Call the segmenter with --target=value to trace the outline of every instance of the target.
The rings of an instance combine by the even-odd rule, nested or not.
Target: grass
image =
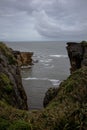
[[[28,123],[22,120],[17,120],[19,121],[16,121],[12,124],[9,126],[8,130],[32,130],[32,126]]]
[[[37,111],[26,111],[18,110],[2,102],[0,102],[0,116],[1,118],[6,120],[6,122],[5,126],[9,127],[8,128],[7,130],[16,130],[16,129],[20,130],[24,129],[25,130],[63,130],[86,130],[87,128],[87,69],[86,67],[81,69],[80,69],[72,74],[69,78],[62,83],[61,83],[59,88],[58,93],[55,98],[51,101],[45,109]],[[9,120],[10,126],[8,123]],[[9,82],[8,80],[7,82]]]
[[[3,73],[1,73],[0,76],[0,84],[2,87],[2,91],[4,91],[8,93],[9,94],[12,92],[13,88],[11,84],[11,82],[7,75]],[[4,86],[3,87],[3,85],[4,85]]]
[[[1,73],[0,76],[0,130],[87,130],[87,67],[82,67],[84,68],[79,69],[76,71],[71,75],[70,75],[68,79],[61,83],[57,91],[56,95],[55,96],[55,91],[52,89],[49,90],[50,95],[49,93],[48,95],[49,99],[51,99],[49,103],[46,108],[43,109],[38,111],[29,111],[19,110],[9,105],[9,102],[14,98],[12,94],[12,85],[8,75],[4,74],[6,73]],[[11,52],[9,49],[8,50],[4,44],[0,43],[0,48],[4,55],[7,55],[7,58],[10,54],[11,56]],[[10,57],[9,64],[13,64],[13,62],[11,58]],[[5,103],[5,101],[8,101],[8,104]]]
[[[11,49],[6,46],[3,42],[0,42],[0,51],[4,54],[2,55],[6,56],[8,61],[10,65],[14,64],[15,65],[17,63],[15,58],[12,53]]]
[[[87,45],[87,41],[83,41],[79,43],[83,44],[81,45]]]

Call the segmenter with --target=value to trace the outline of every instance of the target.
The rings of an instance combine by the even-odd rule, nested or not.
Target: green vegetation
[[[6,56],[11,55],[10,49],[8,48],[7,47],[3,42],[0,42],[0,51]]]
[[[0,130],[7,130],[7,129],[10,125],[9,121],[2,118],[0,118]]]
[[[13,101],[12,100],[13,94],[12,96],[14,89],[13,91],[13,87],[9,78],[5,73],[0,73],[0,100],[1,100],[6,103],[9,104]]]
[[[11,93],[13,88],[12,87],[11,82],[7,75],[3,73],[1,73],[0,76],[0,85],[3,92],[7,92],[9,95]],[[3,85],[4,85],[4,86],[3,87]]]
[[[13,66],[16,62],[15,58],[11,55],[8,55],[8,60],[10,65],[12,65],[13,63]]]
[[[76,70],[78,71],[73,72],[73,74],[69,76],[69,78],[60,84],[59,88],[57,89],[57,93],[55,93],[56,91],[56,89],[50,89],[48,92],[48,99],[51,99],[47,107],[41,110],[33,111],[27,111],[16,109],[9,105],[14,99],[13,88],[12,84],[9,78],[9,75],[3,72],[0,73],[0,130],[87,130],[87,67],[81,67],[83,68]],[[10,50],[5,47],[5,45],[0,43],[0,48],[3,53],[8,57],[11,53]],[[10,64],[13,64],[13,62],[11,58],[10,60]],[[4,45],[4,50],[3,48]],[[2,46],[2,50],[1,48]]]
[[[86,46],[87,46],[87,41],[83,41],[79,43],[83,45]]]
[[[56,96],[48,105],[45,109],[37,111],[31,111],[27,112],[27,111],[18,110],[2,102],[0,102],[0,115],[1,119],[5,119],[6,121],[6,126],[9,128],[6,130],[11,130],[11,129],[15,130],[17,129],[22,130],[24,127],[24,130],[86,130],[87,128],[87,69],[86,67],[81,69],[80,69],[72,74],[69,78],[62,83],[60,85],[58,92]],[[2,124],[3,126],[3,123]]]
[[[11,125],[10,126],[8,129],[9,130],[32,130],[31,125],[28,123],[24,121],[22,121],[20,120],[15,122]]]
[[[8,61],[10,65],[15,64],[17,63],[15,58],[12,53],[10,48],[9,48],[2,42],[0,42],[0,51],[6,56]],[[0,59],[0,61],[1,61],[1,60]]]

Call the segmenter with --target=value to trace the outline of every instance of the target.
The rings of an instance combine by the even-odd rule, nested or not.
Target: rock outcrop
[[[47,106],[47,107],[41,110],[37,111],[31,111],[29,112],[25,111],[21,111],[10,106],[6,104],[4,100],[0,101],[0,130],[3,130],[3,128],[6,130],[13,130],[11,129],[18,130],[16,129],[21,130],[25,129],[28,130],[87,130],[87,68],[86,63],[87,65],[86,56],[86,44],[82,45],[81,44],[83,43],[76,44],[78,43],[70,43],[68,45],[69,55],[72,64],[72,58],[75,65],[75,67],[72,72],[73,72],[67,79],[60,84],[58,89],[57,90],[56,96],[54,96],[54,99],[52,95],[55,95],[55,90],[50,89],[47,93],[48,98],[50,101]],[[8,85],[10,85],[10,83],[7,77],[5,76],[4,75],[5,83]],[[13,61],[16,64],[12,57],[11,60],[8,60],[12,66]],[[12,90],[8,89],[5,88],[5,91],[9,90],[8,93]],[[6,59],[9,59],[8,56],[8,54],[5,55],[7,55]],[[2,56],[0,60],[1,61],[3,65],[2,58]],[[1,82],[1,80],[3,76],[1,76],[0,80]],[[72,46],[73,49],[71,49]],[[78,56],[79,54],[79,58]],[[81,59],[80,57],[81,55]]]
[[[33,57],[33,52],[23,52],[17,51],[13,51],[13,53],[15,57],[17,60],[19,66],[28,66],[33,64],[32,55]]]
[[[67,47],[69,59],[70,59],[71,69],[70,68],[71,73],[75,71],[83,66],[87,66],[87,42],[83,41],[81,43],[69,42],[67,44],[68,46]]]
[[[52,102],[52,98],[53,100],[56,96],[58,92],[58,88],[49,88],[45,95],[43,103],[43,106],[46,107],[50,102],[51,100]]]
[[[77,70],[85,66],[87,66],[87,42],[85,41],[83,41],[79,43],[73,42],[68,42],[67,45],[67,50],[71,66],[70,70],[71,72],[71,74]],[[49,104],[52,99],[55,98],[58,92],[58,88],[50,88],[46,93],[44,98],[43,105],[45,107]]]
[[[14,52],[5,45],[5,44],[0,42],[0,100],[4,102],[13,106],[14,107],[21,109],[28,109],[27,103],[27,99],[24,89],[22,85],[22,81],[20,73],[20,69],[18,65],[17,61],[14,56],[13,53]]]

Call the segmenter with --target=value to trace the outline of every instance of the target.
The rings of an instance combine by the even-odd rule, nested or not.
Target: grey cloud
[[[73,39],[75,38],[80,39],[78,38],[84,39],[82,38],[87,39],[86,37],[87,33],[87,14],[86,16],[87,8],[87,0],[0,0],[0,31],[1,36],[8,36],[7,34],[11,35],[11,32],[16,32],[16,28],[18,31],[18,35],[20,31],[20,37],[24,35],[25,35],[25,30],[27,30],[27,37],[31,36],[31,32],[32,32],[32,37],[30,38],[34,37],[33,35],[36,35],[38,39],[42,36],[44,40],[45,36],[46,38],[66,39],[70,38]],[[15,39],[15,34],[14,37]],[[28,29],[29,27],[29,31]],[[24,29],[24,33],[23,31]]]
[[[44,11],[45,13],[40,14],[40,17],[38,17],[37,22],[37,27],[36,25],[38,32],[42,35],[57,38],[63,37],[63,39],[66,38],[70,37],[75,38],[73,37],[77,36],[79,40],[79,36],[83,37],[84,32],[86,35],[87,33],[87,18],[86,13],[87,9],[86,8],[87,2],[86,0],[80,1],[76,0],[78,1],[72,0],[74,1],[69,0],[65,0],[67,1],[63,3],[63,1],[58,3],[58,1],[56,4],[56,0],[55,0],[52,6],[51,4],[47,9],[44,9],[47,11]]]

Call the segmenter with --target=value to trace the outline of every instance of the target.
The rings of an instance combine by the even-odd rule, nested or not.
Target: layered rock
[[[2,101],[15,107],[21,109],[28,109],[27,104],[27,99],[24,89],[22,85],[22,81],[20,73],[20,69],[18,65],[17,61],[14,56],[13,53],[14,52],[5,45],[5,44],[0,42],[0,100],[2,100]]]
[[[70,68],[71,73],[75,71],[83,66],[87,66],[87,43],[84,41],[80,42],[82,43],[68,42],[67,44],[68,46],[67,47],[69,59],[70,59],[71,69]]]
[[[32,65],[33,64],[32,55],[33,57],[33,52],[23,52],[17,51],[13,51],[13,53],[15,57],[17,60],[19,66],[25,66]]]

